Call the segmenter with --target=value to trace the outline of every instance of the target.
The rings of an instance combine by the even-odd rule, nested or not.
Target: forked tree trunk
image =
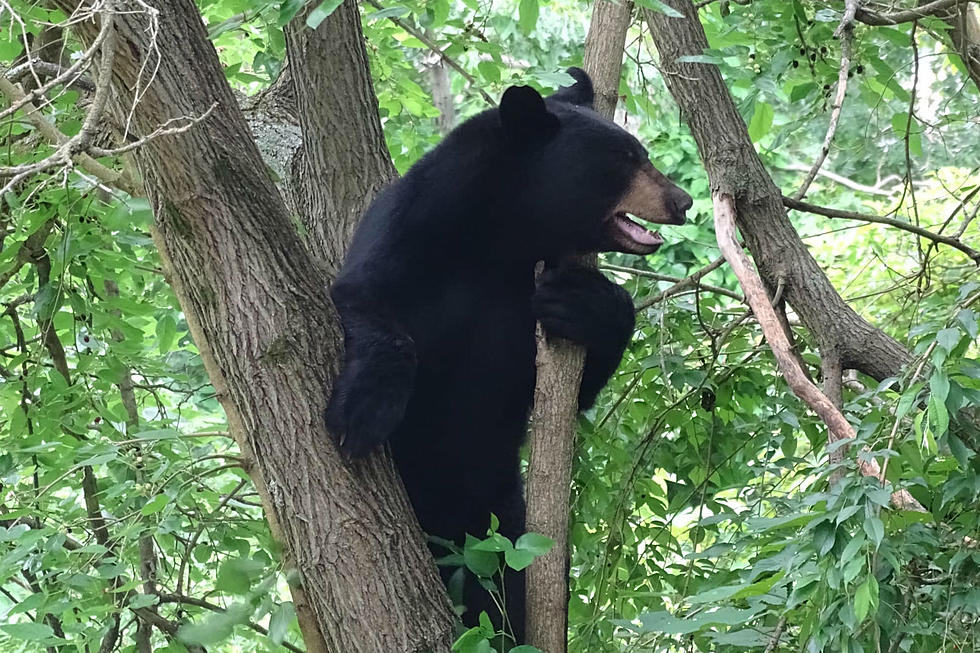
[[[780,192],[763,166],[717,66],[711,64],[676,61],[681,56],[702,54],[708,44],[694,4],[687,0],[665,0],[666,4],[682,14],[683,18],[673,18],[663,13],[645,10],[645,16],[660,56],[664,79],[691,130],[708,174],[712,191],[734,196],[736,203],[738,225],[764,281],[772,288],[784,285],[784,297],[793,307],[815,338],[823,355],[838,357],[844,368],[856,369],[878,380],[898,375],[911,357],[907,349],[859,316],[838,294],[802,241],[786,214]]]
[[[187,133],[155,139],[136,151],[136,161],[156,218],[156,239],[191,330],[274,529],[299,571],[310,609],[300,621],[309,650],[338,652],[449,651],[453,623],[444,591],[389,457],[378,454],[355,466],[344,466],[323,426],[322,414],[339,357],[342,331],[326,293],[325,270],[335,263],[356,216],[352,205],[344,222],[329,225],[330,212],[311,198],[309,225],[323,232],[323,242],[314,248],[330,255],[318,262],[308,254],[265,168],[225,79],[196,7],[191,0],[171,0],[161,6],[155,44],[144,13],[135,5],[116,15],[118,45],[113,82],[115,113],[132,114],[132,132],[144,136],[171,118],[202,115],[214,104],[212,115]],[[357,8],[349,0],[336,15],[341,30],[360,42]],[[354,157],[322,172],[325,191],[346,186],[335,179],[357,162]],[[376,187],[385,165],[378,163],[372,183],[351,182],[343,201]],[[311,165],[333,164],[311,145],[306,151]],[[332,53],[311,49],[310,66],[325,65]],[[331,74],[330,69],[298,74],[317,89],[317,76]],[[365,95],[343,101],[362,102],[359,111],[371,112],[374,99]],[[96,25],[81,23],[77,28],[83,39],[92,39]],[[364,134],[357,135],[366,150],[377,151]],[[133,109],[133,89],[140,89],[140,99]],[[81,3],[60,0],[69,11]],[[325,124],[330,116],[303,120]]]

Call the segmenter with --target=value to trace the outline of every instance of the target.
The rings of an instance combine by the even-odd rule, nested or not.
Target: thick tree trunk
[[[154,139],[135,153],[156,218],[157,242],[169,266],[170,277],[216,390],[260,492],[270,521],[302,575],[302,582],[323,640],[301,619],[309,649],[351,652],[449,650],[451,623],[445,595],[392,464],[380,455],[354,466],[343,466],[321,420],[341,343],[340,327],[325,291],[325,277],[305,249],[249,135],[248,128],[226,82],[193,1],[171,0],[159,12],[159,31],[148,30],[147,15],[135,4],[115,16],[119,42],[114,73],[114,110],[132,114],[132,132],[146,135],[170,118],[202,115],[215,103],[211,116],[186,133]],[[357,216],[351,214],[333,237],[330,226],[315,221],[310,227],[323,230],[322,248],[334,262]],[[92,24],[77,27],[84,37],[92,38]],[[133,89],[139,89],[140,99],[133,108]],[[330,212],[309,211],[314,220]],[[79,4],[63,0],[70,10]]]
[[[384,139],[356,2],[346,0],[313,31],[305,25],[305,16],[316,4],[299,13],[286,29],[287,47],[297,112],[303,138],[302,156],[294,168],[294,184],[299,201],[297,206],[313,256],[324,262],[331,278],[339,267],[355,227],[376,193],[396,176]]]
[[[707,171],[712,191],[734,196],[736,202],[738,225],[764,280],[772,288],[784,283],[784,295],[816,339],[822,353],[839,356],[843,367],[856,369],[879,380],[899,374],[910,358],[908,350],[862,318],[843,301],[809,252],[786,215],[780,192],[763,166],[717,66],[701,63],[679,63],[677,57],[702,54],[708,44],[693,3],[686,0],[666,0],[666,4],[683,14],[683,18],[672,18],[662,13],[646,10],[645,15],[660,56],[665,81],[690,127]]]
[[[578,391],[581,382],[585,353],[582,347],[563,341],[546,342],[539,326],[536,365],[536,383],[527,485],[527,531],[545,534],[556,542],[551,551],[534,562],[527,570],[527,638],[529,643],[548,653],[561,653],[567,650],[568,571],[569,566],[568,529],[572,467],[577,423]],[[592,79],[595,91],[595,109],[611,121],[616,107],[626,34],[633,3],[596,0],[584,52],[584,67]],[[579,263],[595,266],[595,256],[589,256]]]

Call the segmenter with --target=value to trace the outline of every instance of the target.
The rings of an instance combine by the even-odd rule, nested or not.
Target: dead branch
[[[737,242],[735,235],[735,201],[731,195],[717,191],[712,193],[716,237],[722,253],[732,268],[760,325],[765,338],[777,361],[778,366],[792,391],[812,409],[829,428],[828,442],[853,440],[857,435],[845,417],[834,405],[807,377],[794,357],[790,343],[771,304],[761,279]],[[892,504],[897,508],[925,512],[924,508],[905,490],[900,490],[892,494]],[[861,474],[882,480],[880,467],[874,459],[858,456],[858,464]]]
[[[787,208],[832,218],[848,219],[891,226],[927,239],[956,249],[967,255],[975,264],[980,265],[980,252],[970,247],[954,237],[935,233],[903,220],[875,215],[837,209],[815,205],[784,196],[783,203]]]
[[[106,16],[96,37],[89,47],[79,56],[76,62],[67,68],[60,74],[55,76],[48,81],[17,100],[12,100],[10,106],[0,112],[0,119],[6,118],[33,101],[44,96],[50,89],[60,84],[67,83],[81,77],[81,71],[87,68],[97,54],[102,48],[105,40],[109,38],[113,30],[111,16],[111,3],[107,3],[107,7],[104,16]]]
[[[671,275],[666,275],[646,270],[632,268],[608,264],[601,264],[599,269],[634,275],[661,281],[670,282],[674,284],[686,283],[712,293],[725,296],[741,302],[745,299],[737,293],[722,287],[705,284],[701,284],[698,280],[692,280],[692,277],[679,277]]]
[[[140,194],[137,185],[133,182],[128,174],[110,169],[97,161],[86,153],[81,152],[74,155],[73,161],[90,174],[108,186],[118,188],[132,195]],[[27,119],[49,145],[63,146],[69,139],[52,123],[45,118],[38,108],[31,103],[25,103],[24,108]],[[19,88],[4,77],[0,75],[0,92],[12,101],[26,96]]]
[[[8,70],[5,77],[16,84],[28,75],[36,79],[57,77],[66,75],[68,68],[59,64],[35,59],[31,59]],[[65,79],[64,84],[70,88],[75,88],[87,92],[93,92],[96,87],[95,82],[88,77],[78,76],[71,79]]]

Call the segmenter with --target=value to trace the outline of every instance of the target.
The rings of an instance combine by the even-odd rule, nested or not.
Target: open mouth
[[[632,219],[625,211],[619,211],[611,215],[603,224],[604,235],[611,249],[625,253],[646,255],[654,252],[665,242],[658,232],[651,231]]]

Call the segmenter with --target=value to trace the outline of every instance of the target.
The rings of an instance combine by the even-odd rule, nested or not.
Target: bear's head
[[[506,89],[498,109],[500,122],[515,169],[522,179],[515,187],[524,214],[531,216],[527,235],[540,247],[539,251],[553,256],[584,252],[615,251],[642,255],[652,253],[664,242],[657,232],[648,230],[629,216],[657,224],[682,224],[692,204],[692,198],[653,166],[646,150],[632,134],[593,111],[594,90],[588,75],[582,69],[572,68],[567,71],[577,81],[545,99],[531,87],[516,86]]]

